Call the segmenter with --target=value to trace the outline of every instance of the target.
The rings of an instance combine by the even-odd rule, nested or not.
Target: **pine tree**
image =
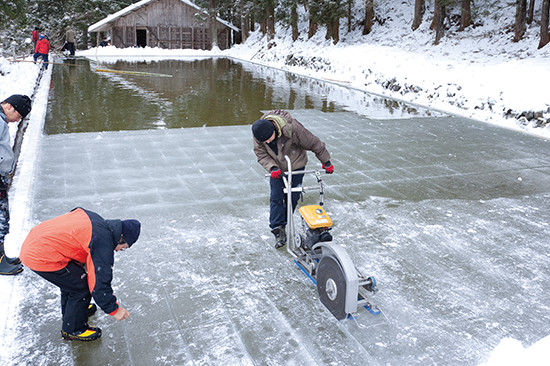
[[[308,35],[308,39],[312,38],[315,34],[317,32],[319,21],[320,23],[320,15],[321,11],[320,0],[309,0],[308,2],[309,16]]]
[[[20,30],[24,29],[28,21],[26,14],[27,8],[26,0],[11,0],[7,1],[3,0],[0,3],[0,19],[2,19],[2,30],[0,34],[0,38],[2,41],[2,47],[7,48],[11,47],[12,40],[17,45],[16,50],[18,52],[24,47],[24,43],[22,40],[26,37],[30,37],[31,31],[25,32]]]
[[[279,7],[276,14],[276,19],[284,25],[290,25],[292,34],[293,41],[297,40],[299,36],[298,23],[298,6],[303,2],[300,0],[280,0]]]
[[[26,11],[27,9],[25,0],[14,0],[8,1],[2,0],[0,3],[0,17],[3,19],[13,20],[23,22],[26,20]]]
[[[345,1],[337,0],[320,0],[320,11],[319,15],[320,23],[326,25],[327,32],[325,37],[328,41],[328,39],[332,39],[334,44],[338,43],[339,39],[339,34],[340,18],[345,16]]]

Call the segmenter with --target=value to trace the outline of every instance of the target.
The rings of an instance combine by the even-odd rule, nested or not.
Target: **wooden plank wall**
[[[136,29],[147,29],[147,45],[151,47],[158,47],[166,49],[188,48],[197,49],[211,49],[210,24],[208,20],[200,21],[196,15],[196,9],[178,0],[158,0],[115,20],[112,27],[112,45],[123,48],[136,46]],[[218,22],[218,45],[220,49],[230,48],[230,28]]]

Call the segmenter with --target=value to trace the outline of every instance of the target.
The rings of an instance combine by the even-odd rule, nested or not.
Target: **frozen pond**
[[[54,65],[45,129],[46,134],[86,132],[214,126],[247,125],[259,118],[261,110],[282,109],[314,109],[325,112],[350,110],[366,113],[370,116],[382,114],[387,116],[416,115],[434,115],[430,111],[387,99],[369,95],[330,83],[284,72],[280,70],[224,58],[194,58],[188,57],[177,60],[146,60],[123,61],[109,58],[65,60],[59,62],[64,66]]]
[[[348,111],[325,113],[317,109],[295,109],[292,114],[326,142],[337,173],[326,177],[326,207],[335,222],[334,239],[346,247],[358,269],[377,278],[380,291],[375,297],[389,321],[362,330],[352,320],[338,321],[319,303],[314,285],[295,265],[286,252],[273,250],[268,225],[268,184],[253,154],[250,125],[44,135],[38,158],[32,221],[37,223],[81,206],[97,212],[107,218],[137,218],[143,222],[142,237],[131,250],[116,254],[114,292],[132,316],[119,324],[100,311],[90,321],[104,330],[102,339],[87,345],[60,341],[59,291],[27,269],[23,275],[9,279],[14,285],[1,315],[14,337],[2,338],[2,364],[123,365],[239,364],[244,365],[476,365],[488,359],[489,352],[505,337],[513,337],[528,346],[548,335],[550,292],[548,265],[548,238],[550,234],[550,141],[456,117],[409,116],[377,118]],[[308,167],[320,167],[313,156]],[[306,202],[314,202],[315,196],[306,196]]]

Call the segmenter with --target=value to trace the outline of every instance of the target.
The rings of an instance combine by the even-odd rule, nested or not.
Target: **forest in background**
[[[482,25],[485,19],[499,13],[504,8],[514,14],[515,23],[501,25],[510,32],[514,42],[520,42],[528,27],[535,27],[540,29],[539,49],[550,43],[549,22],[550,0],[235,0],[196,0],[195,3],[208,11],[211,16],[216,14],[241,29],[240,39],[245,42],[251,32],[259,28],[269,41],[275,36],[275,24],[290,28],[295,41],[300,35],[300,24],[307,24],[307,37],[311,38],[317,32],[325,32],[326,38],[338,43],[342,34],[360,29],[366,40],[374,27],[383,27],[386,20],[392,17],[391,12],[379,10],[381,4],[386,3],[384,9],[388,9],[387,3],[397,1],[407,5],[410,10],[411,32],[415,31],[422,22],[429,22],[434,35],[434,44],[437,45],[451,27],[458,27],[459,31],[467,28]],[[89,26],[137,1],[134,0],[0,0],[0,15],[3,20],[0,30],[1,46],[5,51],[14,45],[18,52],[29,47],[23,42],[28,38],[35,27],[50,34],[50,39],[54,47],[60,48],[64,41],[64,33],[67,26],[72,26],[77,33],[77,46],[80,50],[96,45],[95,34],[91,36],[86,32]]]

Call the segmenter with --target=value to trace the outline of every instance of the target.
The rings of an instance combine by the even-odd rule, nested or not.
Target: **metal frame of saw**
[[[360,306],[365,306],[372,314],[371,307],[371,303],[367,300],[368,293],[376,291],[376,281],[371,277],[366,277],[358,271],[345,249],[337,243],[329,242],[320,242],[314,245],[311,250],[304,249],[302,245],[296,245],[297,234],[296,234],[292,204],[292,192],[298,192],[302,193],[309,190],[320,190],[320,205],[323,206],[323,184],[320,178],[318,171],[314,170],[293,172],[289,157],[285,156],[288,167],[287,176],[282,176],[285,187],[283,192],[287,194],[287,225],[288,229],[287,242],[287,252],[294,258],[297,265],[317,284],[317,270],[323,257],[329,257],[336,261],[343,275],[345,292],[343,300],[344,304],[343,310],[345,313],[343,317],[329,308],[333,315],[341,320],[349,314],[355,314]],[[315,173],[318,179],[319,187],[296,187],[292,188],[292,175],[304,174]],[[326,286],[322,285],[330,298],[333,294],[336,298],[336,293],[330,294],[329,283],[333,279],[329,278]],[[336,266],[333,262],[331,266]],[[328,308],[327,304],[323,304]]]

